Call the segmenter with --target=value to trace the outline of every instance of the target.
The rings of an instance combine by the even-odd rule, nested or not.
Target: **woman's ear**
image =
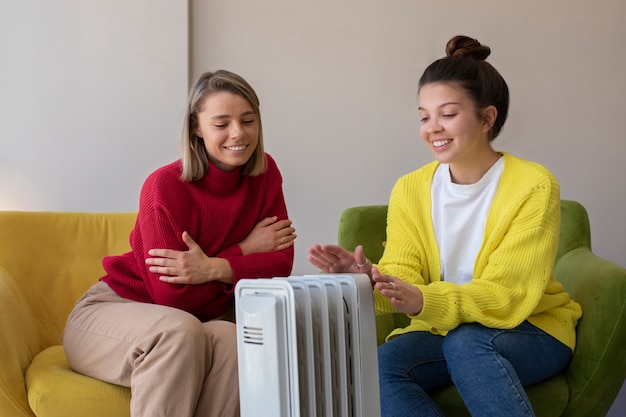
[[[192,118],[190,124],[191,122],[191,132],[196,136],[199,138],[202,138],[202,133],[199,127],[199,125],[196,119],[194,118]]]
[[[483,111],[483,127],[484,131],[490,131],[493,126],[495,122],[497,117],[497,112],[498,114],[496,107],[492,105],[488,105]]]

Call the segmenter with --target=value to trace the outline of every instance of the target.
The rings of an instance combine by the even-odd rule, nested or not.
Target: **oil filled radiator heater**
[[[376,329],[371,284],[366,274],[321,274],[268,279],[242,279],[235,287],[241,417],[380,417],[380,413]]]

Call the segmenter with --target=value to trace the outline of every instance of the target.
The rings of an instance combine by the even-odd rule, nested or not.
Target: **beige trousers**
[[[228,417],[239,416],[236,326],[230,321],[218,320],[202,323],[192,315],[181,310],[159,305],[135,302],[120,297],[103,282],[98,282],[77,303],[70,315],[63,336],[63,344],[69,363],[75,371],[101,380],[131,388],[131,417]]]

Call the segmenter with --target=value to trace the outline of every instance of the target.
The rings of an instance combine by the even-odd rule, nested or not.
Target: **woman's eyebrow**
[[[450,102],[446,102],[436,107],[439,108],[444,107],[450,105],[461,105],[459,104],[461,103],[452,101]],[[421,110],[426,111],[426,109],[420,106],[419,105],[418,110]]]
[[[213,115],[215,116],[211,116],[210,119],[226,119],[232,117],[229,115]],[[254,111],[246,111],[240,115],[240,117],[252,115],[256,114],[254,112]]]

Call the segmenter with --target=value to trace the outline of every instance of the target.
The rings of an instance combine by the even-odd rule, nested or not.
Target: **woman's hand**
[[[189,249],[186,251],[181,251],[170,249],[152,249],[147,252],[152,257],[146,259],[145,262],[149,267],[150,272],[162,275],[158,278],[164,282],[178,284],[200,284],[214,280],[218,280],[227,283],[233,283],[233,277],[229,262],[224,259],[208,257],[203,251],[201,247],[191,238],[187,232],[183,232],[182,237],[183,241]]]
[[[372,279],[374,282],[374,288],[378,289],[381,294],[390,300],[391,303],[399,312],[411,315],[416,315],[420,313],[423,307],[423,295],[421,291],[418,287],[407,284],[399,278],[393,276],[381,274],[377,268],[372,268]]]
[[[337,245],[323,245],[315,244],[309,248],[309,254],[308,259],[310,263],[328,273],[364,273],[371,277],[372,263],[365,257],[362,245],[356,246],[354,254]]]
[[[257,223],[253,229],[243,241],[239,244],[243,254],[270,252],[280,250],[286,249],[294,245],[294,241],[296,238],[295,229],[292,225],[292,221],[288,219],[278,221],[276,216],[272,216],[264,219]]]

